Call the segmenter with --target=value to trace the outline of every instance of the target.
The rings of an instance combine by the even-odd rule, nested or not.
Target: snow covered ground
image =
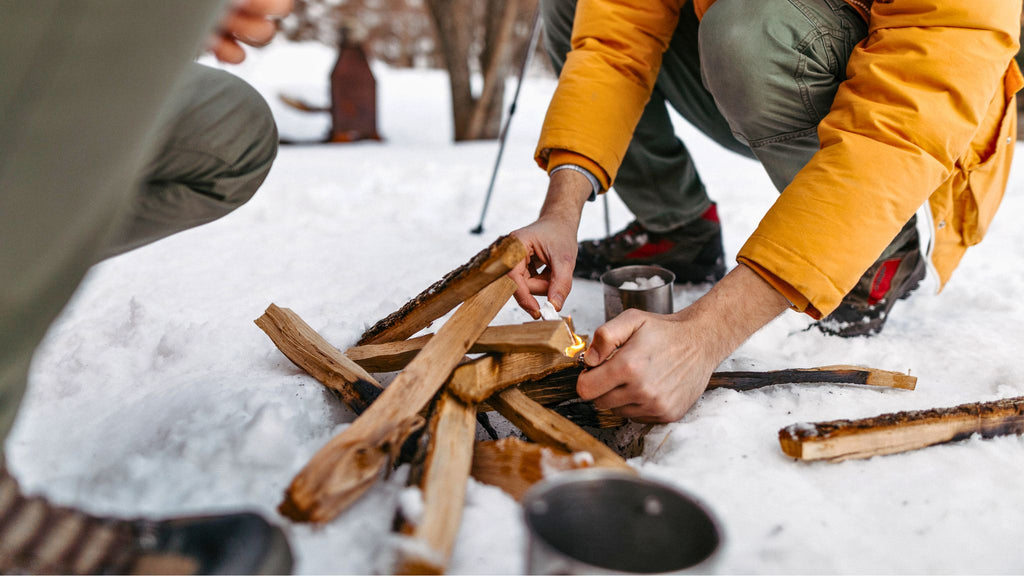
[[[496,142],[452,144],[446,77],[440,72],[377,68],[381,143],[282,148],[275,168],[256,199],[223,220],[97,265],[45,341],[32,368],[29,394],[7,447],[10,466],[28,490],[103,514],[159,516],[241,508],[258,509],[289,531],[301,573],[387,573],[395,542],[388,532],[402,483],[401,472],[380,483],[338,519],[320,528],[290,524],[274,511],[289,480],[327,440],[351,423],[353,415],[279,353],[253,322],[271,302],[293,309],[338,348],[351,346],[364,329],[502,234],[532,221],[541,203],[547,177],[531,163],[532,150],[555,81],[537,74],[527,78],[483,236],[467,233],[476,224],[497,149]],[[653,429],[644,454],[631,462],[642,474],[670,482],[700,497],[720,519],[726,541],[715,570],[726,573],[1006,573],[1023,567],[1024,441],[1018,437],[975,439],[904,454],[836,464],[795,462],[780,453],[776,431],[789,424],[1023,396],[1024,293],[1024,169],[1019,160],[1005,200],[985,242],[971,250],[942,295],[920,293],[898,305],[882,336],[851,341],[821,335],[804,316],[787,312],[741,347],[721,369],[762,370],[850,363],[913,373],[920,378],[916,392],[841,386],[784,385],[745,393],[721,390],[707,393],[681,422]],[[450,571],[454,573],[521,573],[525,536],[517,503],[496,489],[472,482]],[[734,255],[776,195],[757,163],[727,153],[678,122],[724,221],[727,253]],[[327,120],[284,109],[276,101],[280,91],[325,102],[329,49],[276,43],[236,69],[270,99],[286,137],[319,137]],[[582,332],[592,333],[604,318],[599,285],[578,280],[565,308]],[[581,235],[596,238],[605,230],[600,201],[586,210]],[[521,323],[529,317],[510,303],[495,323]],[[613,197],[611,215],[614,230],[629,222],[626,209]],[[696,300],[702,290],[676,287],[676,309]]]

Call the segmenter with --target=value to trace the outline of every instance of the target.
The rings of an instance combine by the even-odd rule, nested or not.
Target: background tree
[[[445,67],[449,72],[455,137],[456,141],[495,138],[499,135],[503,109],[505,79],[518,70],[517,64],[524,55],[537,0],[338,0],[296,0],[294,12],[281,25],[286,36],[295,41],[317,41],[337,46],[338,32],[343,25],[364,45],[371,56],[396,67]]]

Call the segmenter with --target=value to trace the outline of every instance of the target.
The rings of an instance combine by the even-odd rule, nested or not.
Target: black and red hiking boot
[[[915,216],[908,222],[879,259],[865,273],[835,311],[818,322],[817,326],[823,333],[843,337],[872,336],[881,331],[895,302],[908,297],[919,285],[926,275],[926,264],[920,248]]]
[[[724,276],[725,268],[721,229],[715,204],[711,206],[696,220],[672,230],[661,233],[649,231],[636,220],[623,230],[608,238],[601,240],[587,240],[579,243],[574,277],[598,280],[605,271],[622,266],[648,264],[658,265],[672,271],[676,276],[676,283],[696,283],[715,282]]]
[[[256,514],[244,512],[211,516],[177,518],[166,520],[124,520],[92,516],[73,509],[55,506],[41,498],[23,496],[17,484],[0,461],[0,574],[290,574],[293,562],[289,545],[282,531]]]

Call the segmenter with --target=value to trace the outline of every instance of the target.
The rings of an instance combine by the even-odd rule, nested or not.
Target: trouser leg
[[[641,223],[650,230],[662,232],[687,223],[701,215],[710,202],[688,150],[675,134],[667,110],[668,103],[689,122],[720,144],[731,150],[748,155],[750,151],[734,138],[728,125],[717,109],[711,95],[702,84],[697,46],[698,32],[697,20],[691,5],[686,5],[663,62],[653,94],[639,122],[614,184],[615,190]],[[556,71],[560,72],[570,47],[572,23],[575,10],[575,0],[543,0],[544,40]]]
[[[0,66],[5,78],[0,84],[0,412],[0,442],[7,435],[21,400],[33,351],[86,272],[117,231],[146,158],[155,143],[155,128],[163,105],[222,10],[222,0],[37,0],[5,3],[0,21]]]
[[[193,63],[186,70],[158,130],[158,148],[143,170],[143,181],[131,201],[130,214],[122,229],[105,249],[104,256],[115,255],[183,230],[213,221],[229,213],[250,199],[268,174],[278,149],[278,133],[269,107],[256,90],[234,75]]]
[[[737,139],[749,145],[779,191],[785,188],[819,148],[817,125],[829,111],[839,85],[845,78],[846,65],[853,48],[867,33],[866,23],[842,0],[718,0],[703,17],[699,31],[699,41],[705,83]]]
[[[718,0],[707,12],[701,22],[700,41],[705,82],[738,139],[748,144],[781,193],[820,148],[817,126],[830,110],[841,82],[845,79],[847,62],[853,49],[867,35],[867,24],[844,0]],[[912,219],[878,257],[881,261],[906,248],[907,236],[912,233]]]

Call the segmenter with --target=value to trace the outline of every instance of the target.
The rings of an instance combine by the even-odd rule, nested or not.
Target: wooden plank
[[[369,488],[408,436],[423,419],[417,414],[437,392],[474,341],[509,299],[517,286],[509,277],[500,277],[463,304],[408,366],[384,391],[378,399],[349,427],[326,444],[293,480],[279,509],[285,515],[297,521],[325,522],[333,518]]]
[[[487,248],[476,255],[467,263],[452,271],[396,311],[377,323],[363,334],[358,343],[360,345],[394,341],[406,339],[456,307],[466,299],[508,272],[528,256],[526,249],[520,241],[513,236],[507,235],[499,238]]]
[[[380,394],[383,388],[369,373],[332,346],[289,308],[281,308],[272,303],[255,322],[271,339],[280,351],[295,364],[337,394],[339,398],[357,414],[361,414]]]
[[[460,366],[454,372],[449,380],[447,389],[465,402],[478,403],[488,399],[497,392],[521,383],[540,379],[547,375],[578,365],[578,361],[561,353],[510,353],[498,355],[487,355]]]
[[[828,460],[837,461],[897,453],[964,439],[976,433],[986,438],[1001,435],[1024,434],[1024,396],[992,402],[964,404],[950,408],[899,412],[864,419],[795,424],[779,430],[779,440],[783,452],[791,457],[807,460]]]
[[[566,321],[535,321],[517,325],[493,326],[487,328],[470,349],[468,353],[514,352],[563,353],[573,342]],[[346,355],[369,372],[391,372],[404,368],[434,335],[427,335],[407,340],[357,346],[347,349]]]
[[[771,385],[811,383],[813,384],[826,383],[851,384],[898,388],[913,390],[916,386],[917,378],[908,374],[850,365],[834,365],[825,367],[758,372],[715,372],[710,379],[708,389],[723,387],[743,391],[751,390]]]
[[[442,393],[431,419],[429,442],[420,489],[423,496],[423,513],[419,519],[404,519],[410,525],[412,545],[399,547],[397,574],[443,574],[451,555],[462,518],[466,488],[473,459],[476,422],[476,407],[462,402],[448,393]]]
[[[529,438],[535,442],[572,453],[579,452],[589,452],[593,458],[595,466],[616,468],[630,471],[634,471],[621,457],[610,448],[570,421],[530,399],[519,388],[509,388],[491,397],[489,402],[507,419],[516,426]]]
[[[588,467],[592,461],[585,457],[575,457],[568,452],[555,448],[521,440],[512,436],[496,441],[477,442],[473,455],[471,473],[473,478],[482,483],[499,487],[518,501],[534,484],[555,472]]]

